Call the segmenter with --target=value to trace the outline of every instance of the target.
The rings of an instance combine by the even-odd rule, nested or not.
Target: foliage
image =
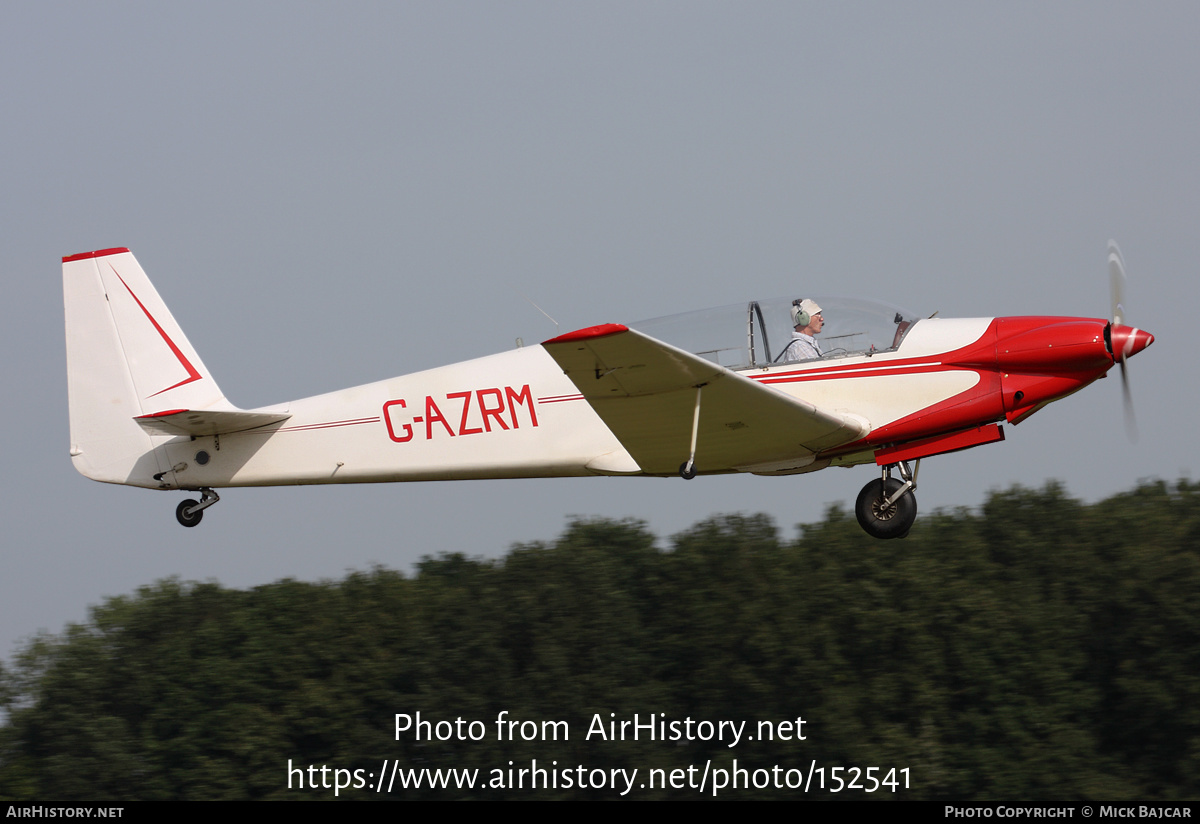
[[[701,522],[661,550],[638,522],[575,521],[555,543],[516,546],[499,562],[452,555],[423,560],[412,578],[380,567],[336,582],[281,581],[245,592],[169,579],[95,607],[87,624],[33,640],[0,674],[0,799],[100,803],[148,799],[259,799],[333,796],[331,791],[288,791],[288,763],[378,771],[385,758],[415,767],[492,769],[512,763],[667,770],[696,765],[807,768],[811,765],[910,768],[911,788],[896,798],[1050,801],[1195,798],[1200,782],[1200,485],[1150,483],[1092,506],[1070,499],[1059,486],[995,492],[979,511],[940,512],[919,521],[906,541],[874,542],[837,507],[786,543],[766,516],[725,516]],[[710,741],[584,740],[593,719],[632,719],[635,713],[670,720],[807,720],[805,741]],[[483,720],[483,740],[418,740],[394,733],[394,714],[419,712],[425,720]],[[505,710],[510,721],[567,721],[570,740],[498,740],[495,718]],[[512,797],[531,790],[395,791],[391,797]],[[722,797],[799,797],[797,790],[728,789]],[[635,789],[637,798],[697,797],[695,789]],[[571,789],[553,797],[614,797],[612,789]],[[339,797],[378,797],[363,789]]]

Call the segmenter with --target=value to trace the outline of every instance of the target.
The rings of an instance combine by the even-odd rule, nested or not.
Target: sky
[[[289,577],[315,581],[378,565],[407,570],[424,554],[501,555],[515,543],[553,540],[572,517],[641,518],[662,540],[714,514],[768,512],[787,536],[835,504],[850,508],[871,467],[779,478],[525,480],[228,490],[195,530],[178,527],[173,512],[182,495],[96,484],[75,473],[68,456],[61,256],[115,246],[131,247],[230,401],[249,409],[481,356],[581,327],[802,293],[862,296],[945,317],[1045,314],[1108,316],[1107,240],[1119,241],[1129,270],[1128,322],[1152,331],[1158,341],[1129,364],[1141,438],[1126,439],[1117,373],[1008,430],[1006,442],[924,461],[919,479],[920,511],[981,505],[989,491],[1059,479],[1074,496],[1095,502],[1149,479],[1195,477],[1200,433],[1179,421],[1197,407],[1193,340],[1200,255],[1200,50],[1200,6],[1184,3],[726,3],[698,2],[8,3],[0,7],[1,206],[6,306],[0,512],[6,525],[0,581],[0,658],[36,634],[86,619],[88,607],[168,576],[245,588]]]

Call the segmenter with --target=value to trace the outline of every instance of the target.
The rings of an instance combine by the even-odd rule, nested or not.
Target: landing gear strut
[[[917,504],[913,491],[917,488],[916,480],[920,461],[916,460],[915,469],[910,470],[907,462],[889,465],[883,468],[879,479],[871,481],[861,490],[856,503],[856,516],[861,527],[871,536],[880,539],[905,538],[914,523],[917,513]],[[893,468],[898,468],[902,480],[891,477]]]
[[[194,527],[199,524],[203,516],[203,510],[219,501],[219,496],[213,489],[205,487],[201,488],[202,496],[199,502],[193,499],[186,499],[177,506],[176,515],[178,522],[185,527]]]
[[[680,476],[686,480],[690,480],[696,477],[697,471],[695,463],[701,404],[701,392],[704,384],[697,386],[694,410],[693,425],[690,444],[690,454],[688,460],[681,464],[679,471]]]

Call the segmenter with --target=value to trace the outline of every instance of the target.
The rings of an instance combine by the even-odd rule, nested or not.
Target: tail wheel
[[[186,499],[177,506],[176,515],[178,522],[185,527],[194,527],[200,523],[203,516],[203,510],[192,511],[194,508],[199,506],[199,502],[193,499]]]
[[[887,500],[905,485],[898,479],[888,477],[885,482],[881,479],[875,479],[864,486],[857,499],[856,506],[856,516],[861,527],[871,536],[878,539],[905,538],[915,521],[917,513],[917,506],[915,498],[911,492],[906,493],[889,505]]]

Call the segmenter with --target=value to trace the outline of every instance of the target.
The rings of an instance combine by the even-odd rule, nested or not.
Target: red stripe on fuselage
[[[276,431],[285,432],[292,432],[357,425],[380,422],[381,418],[377,416],[366,418],[354,419],[306,424],[287,427],[281,427]]]

